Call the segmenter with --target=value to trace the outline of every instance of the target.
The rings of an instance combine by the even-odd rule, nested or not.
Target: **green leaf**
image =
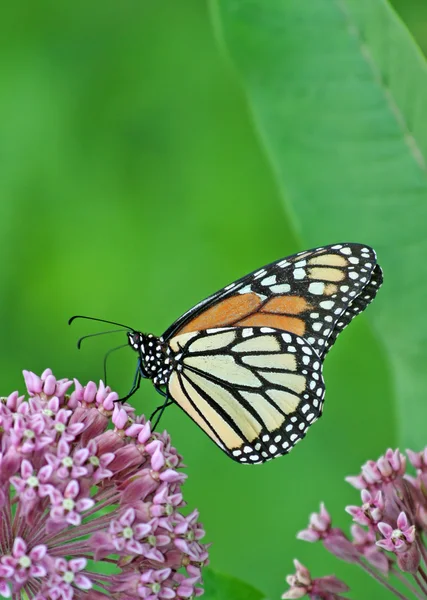
[[[207,600],[263,600],[265,596],[250,585],[239,580],[231,576],[220,574],[210,569],[204,569],[203,574],[205,593],[203,597]]]
[[[427,188],[426,167],[427,145],[427,70],[425,60],[409,33],[386,1],[382,0],[268,0],[218,0],[213,9],[216,23],[242,79],[255,122],[278,180],[283,197],[307,246],[344,241],[357,241],[371,245],[377,250],[385,275],[384,288],[366,314],[376,330],[388,354],[397,403],[400,442],[418,449],[426,444],[427,400],[427,322],[425,308],[427,296]],[[361,398],[359,410],[370,411]]]

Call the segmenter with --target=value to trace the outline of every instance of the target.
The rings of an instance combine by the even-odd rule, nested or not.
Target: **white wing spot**
[[[322,327],[322,323],[320,322],[316,322],[312,324],[312,329],[315,331],[320,331]]]
[[[349,259],[348,259],[350,263],[354,264],[358,264],[359,263],[359,259],[356,257],[349,257]]]
[[[343,286],[340,286],[340,290],[343,292],[347,292],[349,290],[349,286],[345,285],[341,285]]]
[[[268,286],[272,285],[276,283],[276,274],[272,275],[261,280],[263,281],[259,282],[264,286]]]
[[[357,279],[359,275],[358,274],[356,271],[353,271],[349,272],[349,275],[350,279],[354,279],[353,280]]]
[[[319,303],[319,306],[327,310],[331,309],[334,305],[335,303],[331,300],[326,300]]]
[[[283,333],[282,335],[282,339],[287,343],[291,343],[292,341],[292,336],[287,333]]]
[[[239,292],[237,293],[241,294],[245,294],[250,293],[252,292],[251,285],[247,285],[237,291]]]
[[[302,349],[302,351],[306,354],[310,356],[311,354],[312,356],[312,351],[309,347],[305,346]]]
[[[245,338],[249,337],[253,335],[253,329],[251,328],[244,328],[242,332],[242,337]]]
[[[341,249],[340,250],[340,251],[342,254],[349,255],[352,253],[350,248],[346,247]]]
[[[343,246],[339,244],[332,246],[332,249],[341,249]]]
[[[287,449],[289,447],[289,443],[288,442],[284,442],[282,445],[283,450],[284,449]]]
[[[291,264],[285,259],[277,263],[277,265],[283,268]]]
[[[318,319],[320,315],[318,314],[320,313],[311,313],[310,316],[312,319]]]
[[[310,364],[310,357],[308,356],[303,356],[302,358],[303,364],[308,365]]]
[[[253,449],[251,447],[247,446],[246,445],[243,449],[243,452],[247,454],[248,453],[254,452],[253,451]]]
[[[269,452],[272,454],[276,453],[278,449],[274,444],[271,444],[269,447]]]
[[[294,346],[288,346],[287,348],[288,352],[295,353],[296,353],[297,350],[296,349]]]
[[[308,291],[311,293],[315,295],[322,295],[324,291],[326,285],[322,282],[311,282],[309,286]]]
[[[298,435],[294,433],[294,434],[291,435],[290,438],[291,441],[295,441],[298,437]]]
[[[315,417],[314,413],[309,413],[306,418],[308,422],[309,421],[310,421]]]
[[[305,270],[300,268],[296,268],[293,273],[294,277],[294,279],[300,280],[305,278],[306,274]]]
[[[306,260],[302,260],[300,261],[299,261],[293,264],[297,268],[305,267],[307,263]]]
[[[267,434],[266,434],[262,436],[262,441],[264,442],[268,442],[270,440],[270,436]]]
[[[242,453],[242,451],[240,450],[235,450],[232,452],[233,456],[237,457],[241,455]]]
[[[266,269],[262,269],[254,273],[253,277],[256,279],[257,279],[263,276],[267,273]]]
[[[307,340],[312,346],[316,341],[314,337],[308,337]]]
[[[270,288],[270,290],[274,293],[281,294],[289,292],[291,288],[289,284],[279,284],[277,285],[272,285]]]

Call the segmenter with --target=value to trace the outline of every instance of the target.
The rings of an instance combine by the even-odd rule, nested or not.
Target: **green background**
[[[192,0],[57,3],[25,1],[1,8],[0,35],[0,298],[2,395],[23,387],[21,369],[39,372],[49,366],[58,377],[76,377],[83,382],[101,378],[103,352],[125,340],[118,334],[87,341],[79,353],[74,346],[78,336],[103,329],[96,324],[81,322],[68,329],[67,317],[79,313],[116,320],[158,335],[185,310],[212,292],[255,268],[311,245],[302,230],[297,232],[252,118],[241,80],[218,47],[206,1]],[[309,514],[324,499],[337,525],[350,526],[343,506],[358,503],[358,494],[342,481],[345,475],[358,473],[361,464],[399,442],[393,382],[386,349],[363,315],[344,332],[325,363],[327,398],[324,416],[294,453],[259,467],[244,468],[226,458],[177,407],[169,408],[162,422],[185,459],[189,476],[185,491],[190,507],[198,507],[211,543],[211,567],[249,581],[273,600],[285,590],[284,576],[293,571],[292,558],[296,556],[317,576],[334,572],[352,586],[352,598],[386,597],[365,577],[319,548],[296,540],[295,533],[306,526]],[[395,5],[423,48],[427,50],[427,9],[421,0],[396,0]],[[137,359],[128,348],[110,358],[110,384],[122,394],[129,390]],[[146,381],[133,400],[139,411],[150,414],[160,399]],[[348,224],[344,205],[341,218],[347,239],[375,245],[375,237],[360,240],[357,224]],[[322,216],[312,211],[319,244],[343,241],[322,236]],[[382,312],[383,294],[369,310]],[[293,140],[285,138],[290,154]]]

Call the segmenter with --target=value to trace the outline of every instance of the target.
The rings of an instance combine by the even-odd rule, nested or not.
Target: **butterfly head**
[[[128,342],[132,349],[138,352],[141,351],[142,354],[145,354],[145,346],[146,340],[144,339],[148,336],[136,331],[127,331]]]

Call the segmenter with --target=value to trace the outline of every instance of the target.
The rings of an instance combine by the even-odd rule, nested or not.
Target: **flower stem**
[[[400,571],[393,569],[391,571],[396,578],[411,591],[418,600],[425,600],[424,596],[420,595],[419,591],[405,578]]]
[[[424,595],[424,599],[425,598],[427,597],[427,589],[417,574],[415,574],[413,575],[416,582],[420,588]]]
[[[401,600],[409,600],[406,596],[402,594],[393,586],[381,575],[367,564],[366,562],[360,560],[358,563],[366,572],[378,582],[388,589],[392,593]]]

